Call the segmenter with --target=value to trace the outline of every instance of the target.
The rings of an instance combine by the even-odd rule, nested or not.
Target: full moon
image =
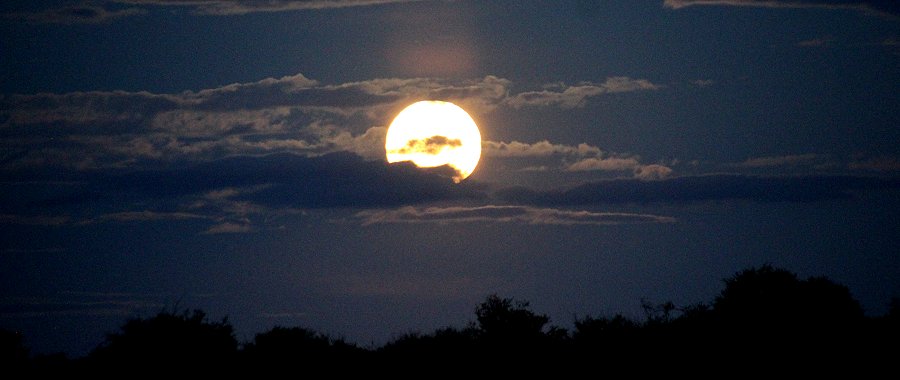
[[[412,161],[418,167],[435,167],[447,165],[456,170],[457,174],[452,178],[457,183],[469,176],[477,166],[481,153],[481,135],[474,121],[467,112],[453,103],[441,101],[419,101],[407,107],[400,112],[389,126],[386,137],[385,149],[388,162]]]

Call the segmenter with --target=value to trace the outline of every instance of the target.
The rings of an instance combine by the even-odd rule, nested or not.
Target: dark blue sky
[[[0,327],[22,330],[35,351],[84,354],[129,316],[147,316],[165,307],[197,307],[234,322],[242,340],[276,325],[303,325],[365,344],[381,344],[396,334],[466,323],[476,303],[490,293],[525,298],[559,325],[569,326],[573,315],[638,314],[641,298],[687,304],[711,300],[728,275],[765,262],[808,276],[824,275],[848,286],[870,315],[883,314],[890,297],[900,295],[900,221],[900,10],[892,1],[736,0],[560,1],[227,1],[112,0],[108,1],[40,1],[0,6]],[[484,136],[482,159],[471,178],[456,186],[440,172],[384,163],[385,128],[400,109],[422,98],[453,101],[471,113]]]

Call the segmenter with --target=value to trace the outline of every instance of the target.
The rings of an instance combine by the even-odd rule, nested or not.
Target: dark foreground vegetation
[[[129,320],[85,358],[70,359],[62,355],[30,356],[18,334],[0,329],[0,364],[5,374],[85,373],[111,377],[158,375],[177,378],[187,373],[214,375],[264,375],[288,374],[292,377],[334,377],[382,375],[427,377],[466,376],[553,375],[589,374],[589,378],[615,374],[716,377],[730,378],[752,373],[776,375],[799,374],[852,375],[865,378],[884,371],[888,378],[896,376],[900,354],[900,304],[895,297],[886,316],[867,317],[848,289],[825,278],[800,279],[788,271],[765,266],[740,272],[725,282],[725,288],[711,303],[680,307],[670,303],[644,305],[645,319],[635,320],[618,315],[577,319],[572,331],[549,325],[549,317],[530,311],[528,303],[491,295],[474,309],[476,320],[463,328],[449,327],[425,334],[407,334],[379,348],[365,348],[300,327],[278,327],[256,335],[253,341],[240,345],[228,321],[210,321],[202,311],[164,312],[150,318]]]

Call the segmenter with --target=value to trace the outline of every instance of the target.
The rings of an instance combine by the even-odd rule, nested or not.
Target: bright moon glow
[[[476,167],[481,155],[481,135],[473,119],[463,109],[452,103],[441,101],[421,101],[408,106],[398,114],[388,128],[385,146],[388,162],[411,161],[419,167],[436,167],[447,164],[458,172],[453,181],[458,182],[470,175]]]

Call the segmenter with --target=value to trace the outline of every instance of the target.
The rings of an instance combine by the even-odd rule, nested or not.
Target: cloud
[[[145,14],[153,7],[185,8],[194,14],[224,16],[241,15],[253,13],[316,10],[383,5],[387,4],[417,2],[426,0],[280,0],[258,1],[234,0],[102,0],[98,1],[85,1],[80,4],[31,12],[19,12],[6,14],[7,18],[37,23],[74,24],[98,24],[126,17]]]
[[[161,296],[155,295],[145,295],[125,293],[64,292],[54,296],[36,298],[8,297],[0,298],[0,318],[7,319],[32,318],[63,315],[68,316],[132,316],[164,307],[163,303],[158,300]]]
[[[183,212],[158,212],[146,210],[144,211],[121,212],[106,214],[102,215],[98,220],[107,221],[127,222],[150,221],[177,220],[202,219],[208,218],[202,215]]]
[[[507,94],[508,80],[490,76],[478,80],[412,79],[377,79],[333,85],[323,85],[300,74],[278,78],[269,78],[249,83],[238,83],[210,89],[170,94],[156,94],[145,92],[104,91],[0,96],[0,147],[8,153],[1,164],[7,168],[60,164],[81,168],[124,167],[146,160],[173,162],[179,160],[211,160],[230,155],[288,152],[310,156],[316,156],[338,151],[349,151],[371,159],[383,157],[385,123],[399,107],[417,100],[432,98],[446,99],[485,113],[503,102]]]
[[[537,208],[525,206],[507,206],[487,205],[474,207],[433,207],[421,209],[413,207],[404,207],[393,210],[368,210],[357,213],[356,217],[360,219],[363,225],[403,223],[472,223],[476,222],[497,223],[517,223],[533,225],[607,225],[645,223],[668,223],[675,222],[675,218],[643,214],[616,213],[564,210],[547,208]]]
[[[37,226],[59,226],[64,225],[70,222],[71,218],[67,216],[41,215],[28,215],[6,214],[0,214],[0,224],[26,225]]]
[[[450,139],[445,136],[436,135],[425,139],[417,140],[409,140],[406,146],[399,149],[390,150],[388,153],[410,154],[411,153],[423,153],[432,155],[436,155],[446,149],[451,149],[459,147],[463,144],[460,139]]]
[[[640,163],[640,158],[636,156],[610,156],[597,147],[584,143],[573,145],[556,144],[543,140],[532,144],[515,141],[508,142],[482,141],[482,152],[485,157],[510,158],[541,158],[555,156],[563,156],[563,164],[556,169],[571,172],[598,171],[633,171],[637,178],[648,179],[658,179],[667,177],[671,172],[670,168],[660,165],[645,165]],[[535,165],[520,169],[524,171],[546,171],[552,169],[546,165]],[[575,162],[567,163],[567,158],[576,157]]]
[[[607,171],[633,170],[641,165],[635,158],[616,158],[618,157],[600,158],[593,157],[581,160],[574,163],[565,168],[566,171],[592,171],[596,170]]]
[[[599,155],[603,152],[597,147],[582,143],[576,146],[572,146],[560,144],[554,144],[546,140],[543,140],[532,144],[515,141],[507,142],[498,142],[486,140],[482,142],[482,154],[486,157],[545,157],[555,155],[563,155],[586,156]]]
[[[251,226],[247,224],[240,224],[236,223],[226,222],[225,223],[217,224],[210,227],[203,234],[222,234],[245,233],[250,232],[253,230]]]
[[[609,77],[604,83],[596,84],[587,82],[574,86],[566,86],[561,91],[545,90],[519,93],[509,98],[506,103],[515,108],[530,106],[559,106],[563,108],[574,108],[584,106],[587,98],[604,94],[629,92],[645,90],[655,90],[662,87],[643,79],[632,79],[628,77]]]
[[[4,181],[0,181],[0,201],[16,205],[24,213],[2,215],[0,222],[10,224],[65,224],[70,220],[52,215],[74,214],[76,220],[119,222],[165,220],[216,220],[220,225],[209,232],[235,231],[238,227],[227,223],[244,225],[250,223],[255,215],[263,215],[285,209],[370,208],[390,207],[436,201],[476,199],[482,196],[477,184],[466,182],[457,185],[450,179],[455,172],[447,166],[426,170],[407,163],[389,164],[383,161],[367,161],[356,155],[344,152],[315,157],[307,157],[284,153],[262,156],[237,156],[206,162],[176,164],[148,169],[130,168],[95,170],[75,170],[63,168],[49,170],[6,172]],[[95,202],[105,203],[114,200],[116,210],[93,216]],[[77,184],[72,186],[42,185],[43,181],[60,180],[65,179]],[[27,216],[27,210],[45,210],[52,216]],[[19,191],[28,191],[28,197],[18,197]]]
[[[508,202],[541,206],[569,206],[601,204],[662,202],[678,203],[702,201],[739,199],[766,202],[808,202],[850,198],[855,190],[900,189],[900,180],[845,176],[769,177],[734,175],[708,175],[670,178],[656,181],[644,181],[637,179],[617,179],[588,183],[570,188],[544,191],[537,191],[522,187],[503,189],[496,192],[495,197]]]
[[[95,24],[107,22],[117,19],[140,14],[146,13],[145,10],[138,8],[130,8],[110,10],[99,6],[87,4],[83,4],[43,10],[36,12],[19,12],[6,14],[5,18],[21,20],[34,23],[77,24]]]
[[[895,17],[900,15],[900,3],[892,0],[665,0],[663,6],[674,9],[679,9],[692,6],[727,6],[750,7],[781,8],[812,8],[835,9],[848,9],[860,11],[866,13]]]
[[[848,167],[853,170],[861,170],[881,172],[885,172],[900,171],[900,161],[897,157],[883,156],[884,157],[879,157],[855,161],[848,164]]]
[[[712,85],[715,84],[715,81],[707,79],[699,79],[691,81],[692,84],[698,87],[707,87]]]
[[[733,165],[738,167],[753,168],[760,168],[785,166],[811,165],[822,159],[822,157],[816,154],[802,154],[800,155],[768,156],[764,157],[751,158],[741,163]]]
[[[672,169],[666,166],[656,164],[644,165],[639,162],[638,158],[634,157],[607,157],[603,158],[597,157],[592,157],[583,159],[566,166],[564,170],[572,172],[587,171],[632,171],[635,178],[643,180],[657,180],[667,178],[672,173]]]
[[[186,7],[199,14],[214,15],[238,15],[262,12],[276,12],[325,9],[381,5],[386,4],[415,2],[424,0],[280,0],[258,1],[234,0],[111,0],[111,2],[139,5],[169,7]]]
[[[657,164],[649,164],[651,165],[646,165],[636,168],[634,174],[636,178],[647,181],[648,180],[660,180],[668,178],[672,174],[672,169],[666,166],[661,165]]]
[[[337,152],[349,152],[368,160],[383,160],[386,122],[403,106],[422,99],[443,99],[457,103],[475,113],[488,112],[519,97],[509,93],[510,81],[493,76],[470,80],[415,78],[382,78],[338,84],[323,84],[301,74],[244,83],[236,83],[208,89],[167,94],[143,92],[103,91],[0,96],[0,147],[7,153],[0,162],[3,170],[32,170],[36,168],[61,166],[80,170],[140,168],[197,162],[209,162],[232,156],[260,156],[281,153],[315,157]],[[632,170],[641,166],[638,157],[620,156],[608,157],[598,147],[587,144],[565,145],[543,140],[534,143],[483,141],[483,157],[527,158],[559,156],[558,170],[599,169],[618,160]],[[615,77],[597,87],[608,93],[655,87],[646,81]],[[410,145],[409,150],[435,151],[454,146],[454,141],[441,142],[442,135]],[[531,166],[553,166],[532,161]]]

